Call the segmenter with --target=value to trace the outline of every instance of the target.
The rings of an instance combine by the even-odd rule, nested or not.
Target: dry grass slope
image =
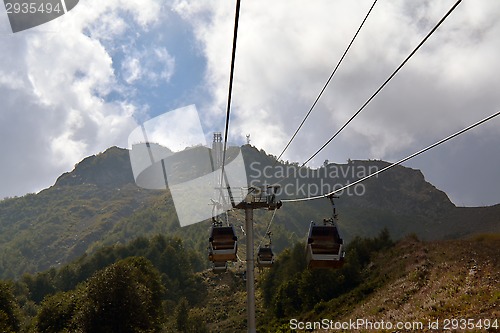
[[[423,330],[407,330],[413,332],[442,332],[446,330],[432,330],[428,328],[429,322],[439,319],[441,327],[444,319],[497,319],[500,326],[500,235],[483,234],[468,240],[440,241],[425,242],[411,236],[400,241],[392,248],[377,255],[367,269],[365,282],[356,290],[328,302],[317,304],[314,310],[309,313],[304,313],[299,320],[312,322],[327,319],[340,322],[361,319],[372,322],[421,322],[424,326]],[[246,332],[246,302],[245,283],[242,278],[231,272],[219,275],[214,274],[209,270],[201,273],[209,288],[208,304],[203,308],[190,309],[190,316],[201,319],[210,332]],[[257,289],[257,320],[264,318],[264,312],[259,291]],[[360,330],[347,330],[347,332],[405,332],[405,330]],[[476,328],[465,332],[495,332],[500,330]],[[449,330],[445,332],[463,332],[464,330]],[[257,285],[260,278],[257,274]],[[318,330],[314,332],[329,332]]]
[[[350,312],[339,318],[329,318],[337,321],[348,321],[360,318],[373,322],[421,322],[424,326],[424,331],[433,331],[428,328],[429,321],[439,320],[442,328],[445,319],[497,319],[500,323],[500,237],[491,235],[483,235],[470,240],[422,242],[413,237],[405,239],[387,253],[379,255],[370,268],[386,281],[361,303],[354,306]],[[474,328],[473,332],[494,330]],[[321,318],[327,318],[329,313],[322,313]]]

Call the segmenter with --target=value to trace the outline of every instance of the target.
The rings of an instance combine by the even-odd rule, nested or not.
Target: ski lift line
[[[458,0],[436,25],[410,54],[401,64],[389,77],[375,92],[362,106],[335,134],[318,150],[308,159],[300,166],[300,168],[305,167],[308,162],[309,162],[318,154],[350,123],[378,94],[385,86],[399,71],[409,60],[417,51],[427,40],[438,28],[444,21],[455,9],[462,0]],[[279,184],[288,178],[290,176],[284,176],[281,180],[276,183]],[[277,161],[280,159],[278,157]]]
[[[234,73],[234,69],[236,52],[237,38],[239,17],[241,0],[237,0],[236,4],[235,17],[234,30],[232,50],[232,54],[230,71],[229,86],[227,105],[226,111],[225,128],[222,163],[220,187],[222,188],[223,182],[226,181],[224,172],[226,153],[228,137],[228,133],[230,117],[231,105],[232,93]]]
[[[343,61],[354,42],[373,9],[378,0],[375,0],[372,5],[362,22],[357,31],[351,40],[348,46],[331,74],[318,95],[307,113],[291,138],[286,145],[283,150],[277,158],[275,164],[278,162],[290,145],[295,138],[298,133],[313,110],[326,89],[335,74]]]
[[[275,216],[277,209],[273,210],[273,213],[271,218],[266,229],[265,235],[263,236],[261,236],[261,240],[257,248],[258,248],[262,245],[265,238],[268,234],[270,231],[271,226]]]
[[[266,235],[268,235],[269,234],[272,223],[274,220],[275,215],[277,211],[277,210],[276,208],[273,212],[273,214],[266,230]]]
[[[382,90],[396,75],[401,69],[413,56],[430,37],[457,7],[463,0],[458,0],[444,16],[407,57],[397,68],[385,81],[371,96],[347,122],[319,149],[308,159],[302,164],[302,168],[303,167],[322,151],[332,141],[358,114],[362,112],[365,108]]]
[[[457,132],[441,140],[406,157],[386,167],[379,170],[343,187],[323,195],[303,198],[295,199],[286,199],[280,200],[285,203],[288,202],[299,202],[313,200],[328,197],[335,194],[343,191],[348,188],[356,185],[368,179],[373,177],[394,167],[425,152],[454,138],[484,123],[500,115],[500,111],[497,112]]]

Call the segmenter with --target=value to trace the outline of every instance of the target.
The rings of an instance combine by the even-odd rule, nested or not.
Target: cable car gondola
[[[332,225],[325,225],[319,226],[311,222],[307,244],[306,258],[308,263],[308,268],[338,268],[342,266],[344,261],[343,242],[338,233],[336,226]]]
[[[237,261],[237,237],[233,226],[219,226],[213,225],[211,229],[209,240],[209,260],[215,263],[224,263],[227,261]]]
[[[213,262],[212,271],[215,273],[223,273],[227,271],[227,262],[225,261],[223,262]]]
[[[344,261],[343,241],[339,234],[338,230],[335,224],[337,217],[333,197],[329,197],[330,200],[333,206],[333,217],[329,219],[324,219],[324,225],[317,225],[311,221],[306,248],[306,257],[308,268],[312,269],[317,268],[339,268],[343,265]]]
[[[262,268],[266,267],[270,267],[273,265],[274,261],[274,255],[272,250],[270,246],[268,245],[263,247],[259,246],[257,256],[257,266]]]

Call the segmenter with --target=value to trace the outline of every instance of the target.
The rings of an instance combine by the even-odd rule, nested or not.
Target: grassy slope
[[[468,240],[422,242],[411,236],[397,243],[395,247],[377,255],[366,271],[366,276],[363,284],[351,292],[328,302],[317,304],[313,311],[304,314],[299,320],[316,321],[326,318],[336,321],[346,321],[362,318],[373,322],[382,320],[394,322],[419,321],[427,325],[429,320],[449,318],[469,318],[473,319],[500,318],[500,235],[490,235]],[[246,332],[246,302],[245,283],[241,278],[230,272],[219,276],[208,271],[201,273],[209,287],[209,302],[205,308],[190,309],[190,316],[203,318],[211,332]],[[257,321],[262,328],[267,326],[258,319],[264,317],[260,294],[257,290]],[[257,286],[260,281],[257,274]]]
[[[400,242],[391,250],[378,256],[371,265],[365,286],[360,288],[368,292],[360,302],[353,301],[359,297],[360,289],[344,296],[344,304],[335,300],[326,305],[326,309],[317,313],[307,314],[308,319],[328,318],[343,321],[361,318],[372,321],[382,320],[396,322],[419,321],[427,325],[429,320],[452,318],[491,319],[500,317],[500,236],[485,236],[470,240],[420,242],[411,237]],[[366,284],[379,285],[371,293]]]

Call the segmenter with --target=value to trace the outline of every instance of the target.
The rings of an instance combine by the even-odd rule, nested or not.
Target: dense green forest
[[[117,245],[103,248],[62,267],[34,274],[24,274],[20,280],[0,283],[0,324],[3,332],[41,332],[45,333],[66,332],[130,332],[207,331],[210,324],[193,315],[189,316],[189,309],[204,309],[209,295],[210,279],[204,279],[202,260],[195,251],[186,249],[180,239],[157,235],[151,238],[140,237],[126,245]],[[305,267],[304,244],[298,243],[293,247],[282,252],[273,268],[259,276],[263,304],[268,310],[259,322],[267,327],[279,326],[281,318],[312,310],[321,302],[328,301],[358,286],[362,280],[362,270],[369,262],[372,254],[393,245],[386,229],[376,238],[355,238],[348,247],[347,264],[340,270],[309,271]],[[239,280],[233,268],[228,274]]]
[[[207,295],[207,289],[201,277],[195,274],[195,270],[200,269],[200,258],[192,251],[185,249],[180,239],[157,235],[149,239],[142,237],[127,244],[102,248],[90,256],[85,255],[73,262],[58,269],[53,268],[33,275],[25,274],[16,282],[1,282],[0,317],[6,326],[1,332],[158,332],[162,329],[165,317],[174,315],[176,307],[180,304],[191,307],[200,305]]]
[[[74,261],[85,253],[90,254],[103,247],[119,243],[126,244],[141,236],[149,237],[159,234],[183,238],[186,247],[196,250],[201,257],[205,254],[210,220],[180,229],[171,193],[167,190],[159,191],[140,189],[134,182],[127,150],[113,147],[102,153],[85,159],[76,165],[75,169],[60,176],[53,186],[38,193],[0,201],[0,279],[17,279],[25,273],[36,273]],[[347,243],[356,237],[373,237],[387,227],[395,240],[407,234],[415,233],[422,239],[462,238],[474,233],[500,232],[500,205],[488,207],[455,207],[444,193],[427,182],[420,171],[399,166],[364,183],[361,195],[344,194],[335,202],[340,213],[339,229]],[[254,183],[264,184],[278,181],[278,175],[289,173],[293,176],[281,182],[282,189],[277,198],[284,199],[302,189],[322,189],[325,184],[335,185],[348,183],[372,170],[381,169],[389,163],[381,161],[350,161],[346,164],[326,163],[318,169],[300,168],[295,164],[280,160],[246,144],[241,149],[249,168],[247,177]],[[331,216],[331,205],[327,199],[285,205],[276,212],[273,224],[273,244],[278,253],[304,238],[311,220],[320,221]],[[255,211],[256,235],[264,235],[272,213],[265,211]],[[230,212],[229,219],[239,233],[244,224],[244,213],[237,210]],[[287,189],[294,189],[293,193],[287,193]]]
[[[226,274],[217,275],[210,271],[206,253],[207,241],[211,220],[180,228],[170,191],[150,191],[138,188],[134,183],[126,150],[114,147],[101,154],[87,158],[59,178],[53,186],[38,193],[0,201],[0,292],[0,332],[228,332],[245,331],[245,287],[242,263],[233,263]],[[421,261],[414,272],[412,257],[414,252],[427,256],[427,244],[418,240],[467,238],[479,233],[494,235],[499,231],[500,205],[488,207],[455,207],[444,194],[426,181],[421,172],[401,166],[367,182],[363,196],[344,195],[335,201],[340,214],[338,226],[347,246],[346,264],[341,269],[312,271],[305,268],[305,239],[309,222],[331,217],[332,207],[328,200],[288,204],[274,212],[256,210],[254,217],[255,242],[266,241],[266,232],[271,225],[273,246],[277,259],[273,267],[257,274],[257,319],[260,331],[289,331],[287,321],[292,317],[311,319],[324,315],[330,318],[344,317],[369,298],[403,279],[411,282],[410,290],[428,287],[430,267],[448,270],[453,267],[462,280],[446,281],[458,292],[474,266],[468,262],[455,262],[456,258],[470,257],[472,253],[483,253],[486,243],[490,255],[484,262],[487,281],[498,274],[498,262],[488,258],[499,257],[497,238],[481,245],[481,251],[476,251],[476,243],[462,243],[455,247],[440,243],[434,246],[433,258]],[[301,179],[283,181],[303,181],[296,186],[320,187],[322,180],[317,174],[338,174],[334,181],[344,183],[354,180],[362,170],[387,166],[384,161],[350,161],[346,164],[326,163],[317,170],[305,168]],[[468,311],[483,310],[487,312],[500,298],[490,290],[499,289],[500,285],[488,282],[480,292],[485,306],[470,301],[464,292]],[[277,163],[276,158],[250,146],[241,148],[248,162],[253,161],[265,168]],[[430,313],[455,315],[454,307],[463,308],[445,297],[436,304],[418,304]],[[240,245],[245,243],[243,211],[230,211],[227,217],[237,231]],[[279,161],[277,167],[293,172],[299,169],[296,164]],[[375,306],[372,315],[396,310],[384,304]],[[403,304],[412,300],[412,294],[404,294],[398,302]],[[240,257],[244,257],[244,246],[240,246]],[[272,177],[263,181],[273,182]]]
[[[327,269],[311,270],[306,268],[305,245],[298,243],[294,247],[283,252],[274,267],[265,274],[262,283],[262,292],[264,305],[267,309],[265,324],[262,324],[261,330],[270,330],[274,327],[282,326],[288,329],[288,320],[301,314],[324,307],[325,302],[333,300],[358,288],[359,300],[361,300],[364,294],[368,294],[376,287],[371,280],[369,284],[365,283],[365,269],[370,262],[373,255],[394,245],[386,228],[375,238],[362,238],[358,237],[351,241],[347,247],[346,263],[339,269]]]

